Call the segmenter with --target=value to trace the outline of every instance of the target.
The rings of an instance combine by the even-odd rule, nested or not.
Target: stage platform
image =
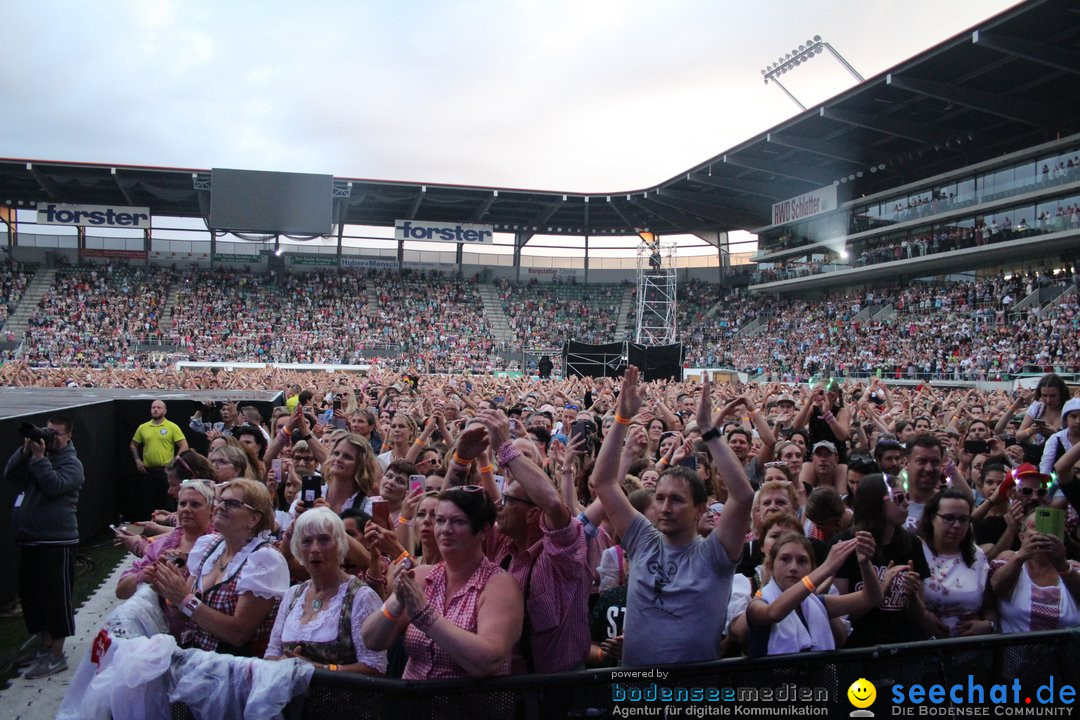
[[[161,390],[134,388],[86,388],[80,387],[64,388],[16,387],[12,388],[0,388],[0,419],[55,413],[68,409],[115,401],[145,402],[149,420],[149,404],[155,400],[184,403],[226,401],[253,404],[261,409],[282,403],[282,392],[225,390]],[[169,409],[170,419],[184,427],[188,424],[177,419],[184,417]]]

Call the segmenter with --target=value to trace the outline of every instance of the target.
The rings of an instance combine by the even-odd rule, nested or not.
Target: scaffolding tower
[[[676,296],[677,278],[675,267],[676,246],[672,244],[663,245],[656,241],[640,243],[637,253],[638,282],[635,342],[642,345],[668,345],[677,342],[677,324],[676,320],[677,300]]]

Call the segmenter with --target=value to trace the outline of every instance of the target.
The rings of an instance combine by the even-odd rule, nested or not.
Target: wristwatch
[[[186,617],[191,618],[194,612],[202,603],[200,599],[194,595],[189,595],[181,607],[181,611]]]
[[[715,426],[709,430],[702,433],[701,438],[704,441],[710,441],[721,436],[721,431],[719,427]]]

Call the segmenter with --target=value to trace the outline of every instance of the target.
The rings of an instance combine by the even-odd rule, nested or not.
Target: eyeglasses
[[[535,503],[528,499],[507,494],[502,494],[500,501],[500,505],[505,506],[507,502],[514,503],[520,503],[527,506],[533,507],[537,507]]]
[[[214,503],[215,505],[222,506],[230,512],[241,508],[245,508],[254,512],[258,512],[254,507],[242,501],[232,498],[215,498]]]
[[[225,466],[233,464],[231,461],[224,458],[217,457],[219,458],[210,458],[210,463],[216,466]]]
[[[1048,493],[1047,488],[1016,487],[1015,490],[1020,494],[1029,498],[1033,493],[1038,497],[1045,497]]]
[[[949,525],[953,525],[966,526],[971,521],[971,517],[967,515],[957,515],[937,513],[937,517],[941,519],[945,523]]]
[[[294,462],[314,462],[315,460],[314,456],[308,455],[299,455],[293,454],[292,458]]]

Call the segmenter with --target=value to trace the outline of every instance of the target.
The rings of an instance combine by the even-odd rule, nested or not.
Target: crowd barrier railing
[[[872,683],[877,697],[867,710],[878,717],[976,715],[967,708],[991,706],[988,716],[1054,714],[1051,708],[1068,707],[1069,688],[1075,701],[1080,678],[1080,633],[1079,629],[953,639],[752,659],[744,658],[692,664],[596,670],[547,675],[517,676],[481,680],[403,681],[324,671],[315,672],[306,694],[293,700],[283,714],[292,720],[472,718],[539,718],[762,716],[846,716],[855,709],[847,690],[860,678]],[[185,716],[182,707],[173,716]]]

